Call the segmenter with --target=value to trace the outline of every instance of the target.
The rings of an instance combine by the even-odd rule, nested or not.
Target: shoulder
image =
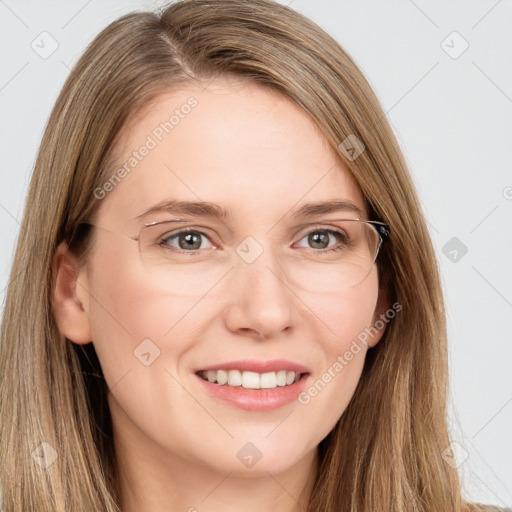
[[[466,503],[464,508],[464,512],[512,512],[512,508],[507,508],[499,507],[495,505],[489,505],[478,503],[470,503]]]

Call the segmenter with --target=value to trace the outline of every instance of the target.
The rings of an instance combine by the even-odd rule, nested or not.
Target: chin
[[[304,449],[304,443],[297,443],[297,437],[291,436],[293,444],[285,445],[283,440],[276,435],[275,439],[265,438],[271,430],[265,428],[265,433],[256,437],[244,436],[243,441],[239,438],[230,440],[229,445],[219,446],[221,451],[216,458],[214,452],[209,452],[215,456],[211,462],[217,471],[227,473],[242,477],[268,477],[269,473],[273,475],[285,472],[298,463],[301,458],[305,456]]]

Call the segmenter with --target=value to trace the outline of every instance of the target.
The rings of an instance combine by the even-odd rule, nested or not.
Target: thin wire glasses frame
[[[378,241],[371,265],[372,266],[375,262],[382,245],[390,239],[390,233],[391,229],[389,224],[380,221],[356,219],[342,219],[341,222],[347,222],[347,221],[365,224],[372,227],[378,235]],[[150,228],[159,225],[166,224],[170,225],[177,222],[183,222],[183,219],[175,219],[171,220],[157,221],[143,225],[140,229],[136,237],[132,237],[128,235],[123,235],[130,239],[137,242],[139,247],[139,251],[141,251],[140,243],[141,235],[144,229]],[[81,225],[85,225],[97,228],[109,232],[111,231],[90,222],[85,221],[78,223],[77,228]],[[316,231],[323,231],[326,228],[317,228]],[[77,230],[76,228],[73,233],[73,239]],[[178,229],[177,234],[181,233]],[[311,232],[315,231],[313,228]]]

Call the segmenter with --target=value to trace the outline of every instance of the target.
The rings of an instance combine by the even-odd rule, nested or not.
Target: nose
[[[257,339],[266,339],[278,337],[292,328],[296,311],[294,304],[297,299],[287,282],[285,273],[278,264],[270,251],[264,251],[252,264],[242,260],[235,267],[232,273],[230,287],[230,305],[226,312],[225,320],[226,326],[232,332],[251,336]]]

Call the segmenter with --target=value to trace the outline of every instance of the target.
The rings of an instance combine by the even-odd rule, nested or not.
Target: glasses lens
[[[334,221],[327,226],[315,227],[304,233],[300,241],[294,242],[293,247],[282,251],[275,261],[279,269],[279,276],[293,289],[315,292],[335,291],[356,285],[368,276],[376,259],[381,242],[380,236],[372,225],[355,220]],[[209,235],[210,231],[198,228],[183,228],[172,222],[163,222],[145,227],[140,231],[139,242],[140,254],[149,276],[170,293],[177,293],[197,296],[206,293],[224,278],[230,269],[244,262],[243,251],[229,250],[225,248],[215,249]],[[244,261],[251,265],[257,262],[257,258]]]
[[[340,235],[333,235],[333,241],[324,253],[309,255],[303,259],[301,271],[297,270],[296,283],[305,290],[316,291],[320,292],[324,290],[335,292],[358,284],[368,276],[376,259],[381,243],[380,237],[373,226],[357,220],[333,221],[336,232]],[[313,237],[318,232],[323,233],[323,228],[312,232]],[[306,246],[312,245],[307,237],[308,242]]]
[[[140,256],[149,280],[156,289],[167,295],[188,296],[195,298],[220,291],[225,280],[235,263],[229,256],[231,251],[213,249],[213,243],[210,239],[212,231],[200,228],[180,226],[177,222],[169,221],[143,227],[139,235],[139,246]]]

